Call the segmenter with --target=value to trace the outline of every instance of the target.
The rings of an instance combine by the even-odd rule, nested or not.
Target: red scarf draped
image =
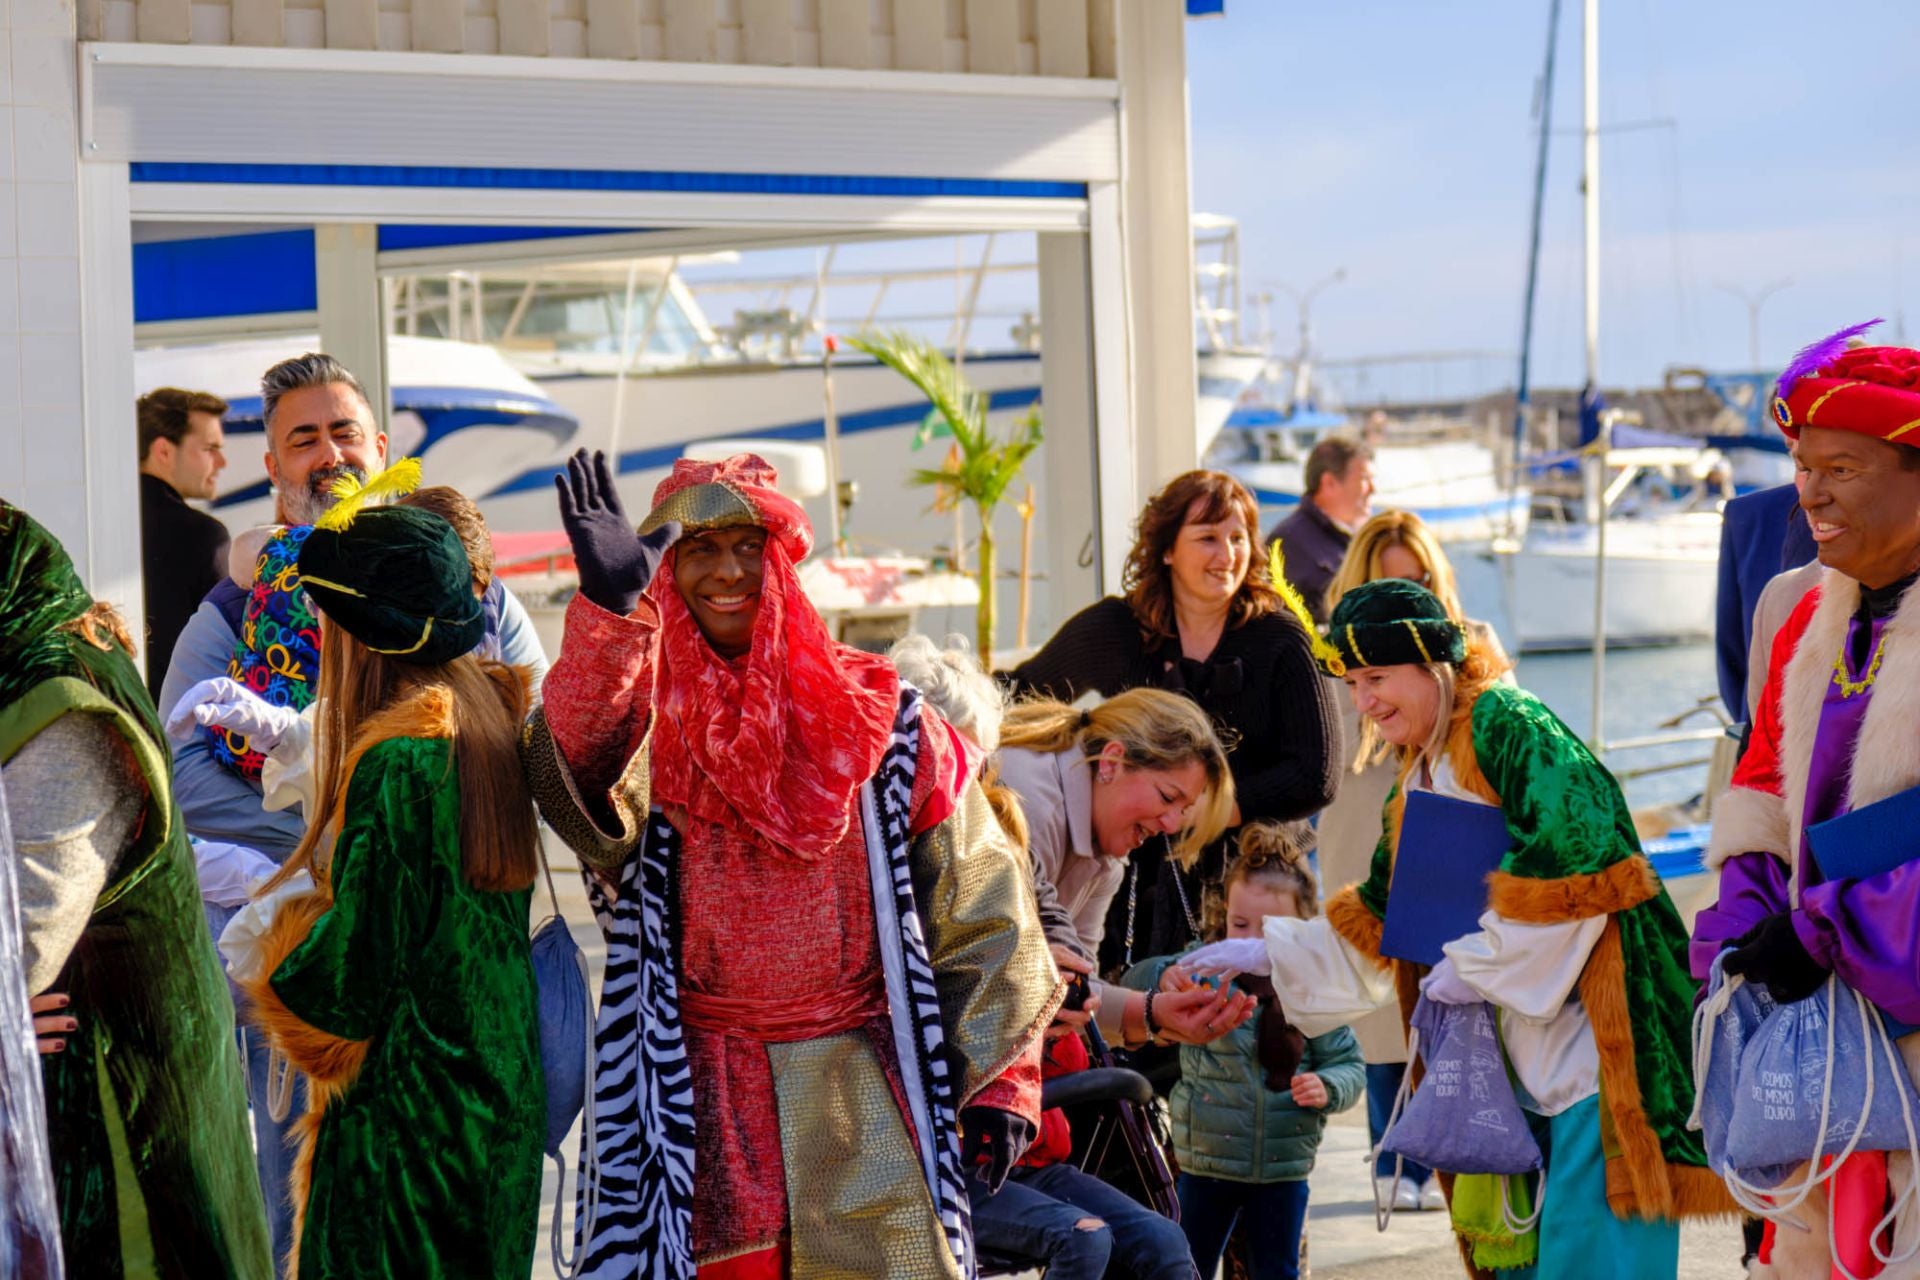
[[[699,484],[722,483],[749,501],[768,530],[759,607],[750,652],[732,663],[713,652],[674,584],[674,553],[668,553],[648,593],[662,615],[655,672],[652,776],[655,801],[685,809],[693,818],[744,833],[774,854],[812,862],[843,840],[854,820],[858,789],[876,772],[894,723],[899,697],[899,678],[888,660],[837,643],[802,591],[794,566],[811,551],[811,529],[801,508],[775,491],[774,469],[754,455],[739,455],[717,464],[681,460],[655,493],[655,507],[677,491]]]

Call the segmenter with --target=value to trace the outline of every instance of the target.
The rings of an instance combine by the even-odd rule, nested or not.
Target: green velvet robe
[[[1700,1136],[1685,1126],[1693,1101],[1690,1016],[1695,989],[1687,965],[1688,932],[1642,852],[1619,784],[1580,739],[1531,693],[1495,684],[1479,694],[1466,715],[1456,714],[1445,750],[1459,783],[1502,808],[1513,846],[1489,881],[1488,906],[1509,920],[1547,925],[1607,914],[1610,924],[1593,950],[1579,985],[1600,1057],[1603,1141],[1608,1157],[1608,1200],[1621,1216],[1664,1217],[1721,1214],[1732,1209],[1722,1184],[1708,1171]],[[1376,850],[1367,880],[1330,901],[1327,915],[1343,937],[1377,959],[1380,921],[1384,921],[1403,801],[1398,788],[1389,800],[1386,832]]]
[[[54,989],[68,993],[79,1025],[62,1053],[42,1059],[50,1148],[68,1274],[77,1276],[252,1280],[271,1274],[271,1247],[247,1121],[245,1082],[233,1029],[232,1002],[201,911],[194,857],[170,789],[170,763],[149,695],[126,651],[110,639],[103,650],[68,627],[94,604],[57,541],[22,511],[0,501],[0,762],[6,761],[60,716],[97,715],[128,743],[151,798],[134,841],[117,862]]]
[[[528,930],[530,891],[490,892],[469,886],[461,867],[459,785],[447,736],[386,738],[366,747],[351,775],[331,868],[332,902],[315,893],[280,914],[264,946],[270,963],[282,946],[293,944],[253,993],[261,1020],[295,1065],[308,1073],[315,1103],[303,1130],[293,1192],[299,1220],[296,1249],[300,1280],[374,1276],[406,1280],[524,1280],[532,1267],[538,1222],[546,1108]],[[419,718],[436,733],[440,716],[430,704]],[[444,691],[429,690],[412,707],[444,700]]]

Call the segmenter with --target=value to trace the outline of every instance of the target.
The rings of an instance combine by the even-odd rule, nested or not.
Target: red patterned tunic
[[[778,1274],[759,1253],[778,1248],[789,1224],[780,1130],[765,1039],[804,1039],[809,1018],[844,1027],[855,1018],[900,1091],[886,1008],[864,836],[857,813],[843,838],[817,862],[771,857],[729,826],[675,816],[684,838],[681,859],[681,987],[694,1089],[696,1151],[693,1232],[703,1275],[719,1274],[709,1265],[734,1260],[726,1274]],[[583,789],[605,790],[644,740],[651,718],[650,636],[659,619],[646,599],[631,617],[619,618],[577,595],[567,610],[565,644],[544,685],[546,716],[557,744]],[[921,833],[949,817],[966,780],[949,729],[928,711],[916,772],[913,830]],[[1038,1054],[1029,1054],[969,1103],[1002,1107],[1038,1122]]]

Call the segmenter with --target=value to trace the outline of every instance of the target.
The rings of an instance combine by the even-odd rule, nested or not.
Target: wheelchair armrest
[[[1041,1105],[1043,1109],[1105,1101],[1129,1101],[1143,1105],[1153,1102],[1154,1088],[1145,1077],[1129,1068],[1093,1068],[1048,1080],[1042,1086]]]

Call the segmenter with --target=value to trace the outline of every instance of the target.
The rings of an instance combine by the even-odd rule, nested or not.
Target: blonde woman
[[[1506,659],[1490,626],[1465,619],[1451,563],[1430,529],[1413,511],[1387,510],[1373,516],[1357,531],[1328,589],[1327,606],[1331,611],[1345,595],[1366,583],[1384,579],[1403,579],[1429,589],[1446,611],[1501,668]],[[1343,886],[1364,879],[1383,828],[1382,811],[1397,774],[1397,764],[1347,700],[1342,698],[1343,761],[1346,766],[1335,800],[1322,813],[1318,829],[1321,872],[1329,886]],[[1406,1044],[1398,1016],[1388,1009],[1358,1019],[1353,1026],[1366,1062],[1368,1115],[1373,1142],[1377,1145],[1405,1069]],[[1396,1183],[1393,1156],[1383,1154],[1376,1163],[1375,1175],[1381,1200],[1391,1198],[1398,1210],[1444,1209],[1446,1200],[1430,1171],[1415,1163],[1405,1164]]]
[[[1688,1059],[1693,982],[1687,970],[1687,930],[1641,851],[1617,781],[1572,732],[1533,695],[1498,682],[1498,661],[1473,643],[1430,591],[1390,578],[1355,588],[1334,608],[1322,662],[1343,678],[1356,707],[1397,752],[1401,782],[1367,880],[1339,891],[1315,921],[1268,917],[1262,936],[1211,943],[1182,962],[1193,972],[1268,973],[1293,1024],[1313,1036],[1397,1001],[1406,1015],[1418,995],[1435,1004],[1491,1003],[1530,1126],[1546,1135],[1536,1274],[1567,1280],[1635,1280],[1676,1274],[1680,1217],[1723,1215],[1731,1203],[1686,1122],[1694,1098]],[[1381,944],[1403,838],[1402,804],[1413,790],[1498,809],[1511,845],[1487,885],[1486,907],[1472,930],[1444,945],[1444,959],[1431,969],[1383,955]]]
[[[999,780],[1019,796],[1028,825],[1032,862],[1071,921],[1082,955],[1098,955],[1110,904],[1120,888],[1128,855],[1147,841],[1164,835],[1172,841],[1175,859],[1189,864],[1228,827],[1234,806],[1234,785],[1224,750],[1206,713],[1183,696],[1152,689],[1131,689],[1085,711],[1048,699],[1014,705],[1003,722],[996,762]],[[1107,1035],[1133,1047],[1150,1041],[1205,1042],[1234,1029],[1254,1011],[1250,998],[1202,991],[1194,998],[1155,999],[1096,983],[1101,998],[1098,1019]]]

